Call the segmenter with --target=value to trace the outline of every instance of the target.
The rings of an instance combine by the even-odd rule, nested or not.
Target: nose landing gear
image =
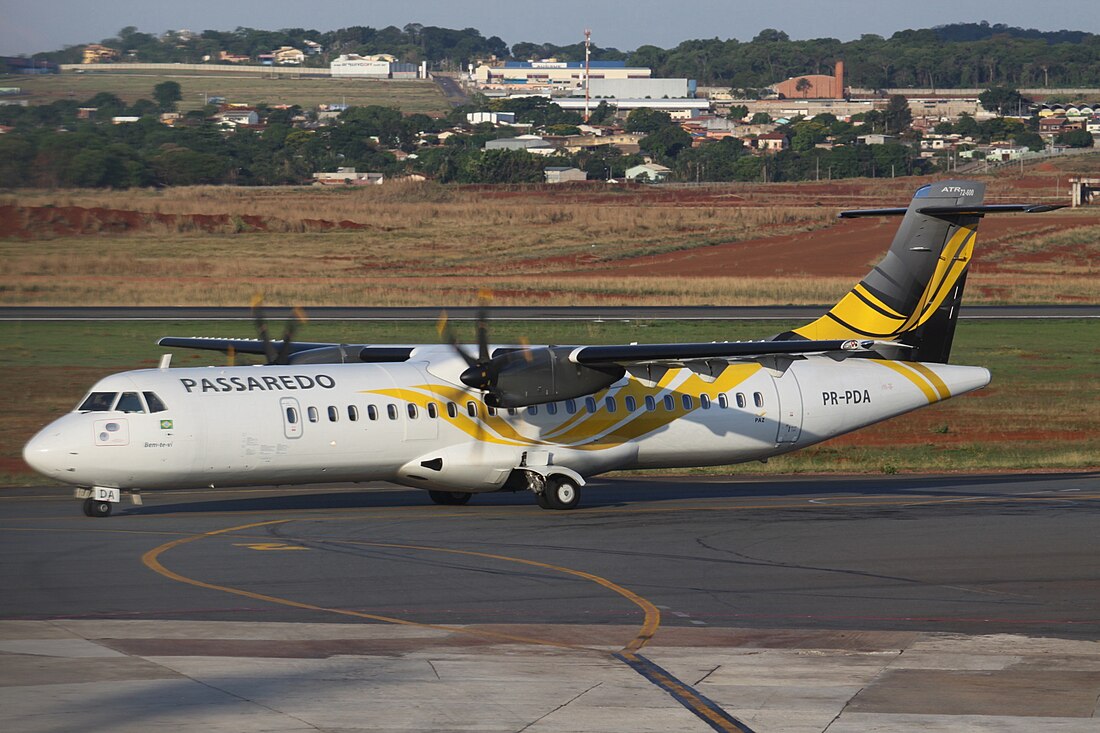
[[[82,508],[85,515],[91,517],[106,517],[110,515],[112,510],[112,504],[108,501],[98,500],[91,498],[86,498],[83,502]]]

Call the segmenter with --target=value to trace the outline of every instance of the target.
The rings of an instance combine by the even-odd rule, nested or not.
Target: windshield
[[[78,408],[78,411],[85,412],[102,412],[109,411],[117,396],[117,393],[111,392],[91,392],[85,399]]]

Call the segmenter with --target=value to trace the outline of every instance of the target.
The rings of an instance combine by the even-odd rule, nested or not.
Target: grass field
[[[699,469],[706,473],[897,472],[1084,469],[1100,467],[1100,325],[1094,321],[962,321],[959,326],[952,362],[988,366],[994,375],[990,388],[931,407],[784,457],[728,469]],[[98,378],[115,371],[155,366],[161,351],[153,342],[163,335],[253,336],[250,322],[217,323],[79,322],[0,322],[0,335],[5,345],[0,360],[8,395],[17,396],[0,415],[0,483],[9,485],[40,481],[21,462],[21,447],[28,438],[50,420],[71,409]],[[493,325],[493,339],[504,344],[527,336],[535,343],[607,343],[729,340],[761,338],[794,325],[774,322],[671,322],[617,321],[580,323],[502,322]],[[309,323],[299,337],[305,340],[384,343],[436,342],[435,323],[354,322],[341,323]],[[174,358],[175,367],[225,363],[221,355],[181,351]],[[473,340],[471,324],[455,324],[461,338]]]
[[[499,304],[644,304],[657,305],[813,304],[834,301],[881,256],[894,232],[883,225],[870,248],[850,247],[848,252],[865,252],[842,271],[818,271],[800,252],[813,253],[812,236],[838,226],[835,215],[840,206],[864,201],[864,193],[849,193],[844,204],[819,205],[820,193],[793,185],[770,188],[737,185],[700,189],[569,187],[455,187],[426,183],[396,182],[353,190],[198,187],[148,191],[27,191],[0,197],[0,206],[13,206],[10,222],[35,215],[38,228],[0,241],[0,304],[110,304],[239,305],[261,290],[273,305],[467,305],[481,287],[495,290]],[[968,282],[967,299],[971,303],[1097,302],[1100,261],[1100,218],[1095,211],[1062,211],[1056,223],[1018,215],[1005,235],[979,234],[979,251]],[[621,263],[664,254],[695,255],[730,243],[791,238],[750,271],[733,265],[690,276],[671,270],[618,268]],[[78,207],[77,218],[88,216],[82,229],[51,228],[66,219],[61,207]],[[127,230],[110,218],[174,217],[167,221],[147,221]],[[202,229],[196,219],[220,215],[222,224]],[[258,217],[264,229],[246,225],[241,217]],[[765,194],[791,203],[763,204]],[[877,202],[898,200],[899,194],[886,193]]]
[[[0,86],[17,86],[30,96],[30,104],[46,104],[60,99],[85,100],[100,92],[110,92],[130,104],[141,98],[153,99],[152,89],[156,84],[170,80],[180,84],[182,93],[181,111],[200,109],[209,97],[222,96],[229,102],[253,105],[263,102],[272,105],[284,104],[312,108],[323,103],[344,103],[355,106],[376,105],[399,108],[405,113],[423,113],[435,116],[446,114],[450,108],[438,86],[430,80],[364,80],[321,78],[265,78],[255,74],[236,76],[227,73],[205,74],[186,72],[172,74],[148,73],[72,73],[32,76],[0,77]]]

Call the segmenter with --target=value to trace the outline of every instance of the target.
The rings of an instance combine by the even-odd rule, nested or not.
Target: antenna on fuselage
[[[164,353],[160,359],[158,367],[159,369],[164,370],[168,369],[171,365],[172,355],[171,353]]]

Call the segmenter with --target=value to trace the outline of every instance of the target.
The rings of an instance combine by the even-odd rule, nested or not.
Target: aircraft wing
[[[837,352],[849,353],[873,350],[877,346],[897,346],[891,342],[849,339],[845,340],[799,340],[697,343],[641,344],[578,347],[568,356],[571,362],[587,366],[627,365],[643,363],[680,363],[688,361],[711,359],[747,359],[776,355],[798,355]]]
[[[401,362],[408,360],[412,347],[382,346],[359,344],[341,344],[317,342],[294,342],[290,344],[288,354],[292,363],[347,362],[366,362],[370,363]],[[264,340],[197,337],[164,337],[157,341],[158,346],[218,351],[228,353],[266,355],[268,348],[273,347],[276,352],[282,350],[283,342],[279,340],[268,342],[266,347]]]

